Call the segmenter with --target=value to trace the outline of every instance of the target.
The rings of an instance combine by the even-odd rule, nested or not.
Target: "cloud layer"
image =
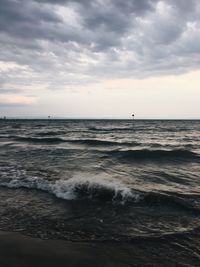
[[[73,86],[86,84],[103,79],[126,78],[142,78],[170,74],[177,74],[199,69],[200,65],[200,2],[196,0],[167,0],[163,1],[153,0],[56,0],[0,0],[0,42],[1,46],[0,61],[0,94],[13,93],[29,92],[34,87],[38,90],[58,90]]]

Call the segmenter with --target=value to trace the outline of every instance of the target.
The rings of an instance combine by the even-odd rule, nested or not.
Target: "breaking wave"
[[[57,197],[63,199],[68,200],[87,199],[105,201],[110,201],[124,203],[128,201],[139,201],[140,197],[140,193],[134,192],[123,184],[117,181],[113,181],[95,180],[91,178],[85,179],[76,177],[66,180],[58,180],[54,183],[46,180],[35,177],[31,177],[23,180],[17,179],[10,180],[9,182],[1,182],[0,186],[4,186],[10,188],[25,188],[42,190],[53,194]]]
[[[113,181],[97,180],[90,178],[85,179],[83,178],[76,177],[65,180],[61,179],[54,182],[35,177],[31,177],[23,180],[19,179],[14,179],[7,182],[1,182],[0,185],[1,186],[9,188],[20,188],[35,189],[44,191],[54,195],[58,198],[70,201],[71,200],[86,200],[106,202],[111,202],[114,204],[138,203],[138,204],[151,207],[151,206],[158,207],[168,207],[179,210],[182,209],[191,211],[199,213],[199,207],[195,207],[184,195],[169,194],[165,192],[157,192],[152,191],[148,192],[140,191],[132,189],[125,185],[117,181]]]

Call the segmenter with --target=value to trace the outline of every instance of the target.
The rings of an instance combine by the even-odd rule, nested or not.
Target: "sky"
[[[130,119],[133,112],[138,119],[151,119],[155,118],[172,119],[200,119],[200,0],[167,0],[163,1],[151,0],[26,0],[0,0],[0,116],[17,117],[42,117],[89,118],[119,118]]]

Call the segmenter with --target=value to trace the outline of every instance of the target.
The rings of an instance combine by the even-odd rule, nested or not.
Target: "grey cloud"
[[[0,88],[0,94],[5,94],[9,93],[7,94],[14,93],[19,93],[23,91],[19,89],[11,89],[7,88],[3,89],[5,88]]]
[[[19,30],[24,28],[23,27],[25,24],[27,27],[32,25],[32,29],[33,28],[42,22],[49,22],[58,23],[60,20],[58,16],[57,17],[55,13],[52,13],[50,9],[41,10],[40,6],[34,5],[31,1],[17,0],[1,0],[0,3],[0,30],[2,31],[9,32],[13,32],[13,28],[15,30],[21,31]]]
[[[85,9],[85,5],[81,5],[82,10],[84,10],[83,15],[87,27],[94,29],[98,29],[102,27],[108,30],[108,31],[121,32],[121,33],[125,31],[129,28],[131,24],[130,22],[134,20],[134,17],[138,16],[152,9],[152,5],[150,1],[143,0],[139,1],[123,1],[118,0],[114,1],[94,2],[91,6],[90,10]]]
[[[67,42],[68,41],[74,41],[89,44],[101,38],[96,38],[96,34],[94,32],[90,32],[87,30],[100,30],[100,34],[105,31],[122,33],[129,27],[131,18],[130,15],[145,12],[151,8],[150,1],[145,1],[143,0],[139,1],[129,0],[123,3],[123,1],[76,1],[72,0],[62,1],[52,1],[48,0],[44,1],[7,0],[6,0],[1,0],[0,5],[0,30],[8,34],[14,35],[20,38],[45,39],[53,41],[58,40]],[[51,4],[63,3],[63,7],[71,7],[78,13],[84,24],[85,38],[82,35],[82,31],[78,31],[78,29],[65,25],[56,13],[54,9],[42,5],[41,2]],[[102,32],[101,32],[100,28],[102,28]]]
[[[172,6],[173,7],[180,10],[185,13],[187,14],[193,12],[195,9],[197,2],[196,0],[192,0],[188,1],[189,0],[169,0],[169,2]]]
[[[14,62],[28,69],[3,72],[0,79],[8,84],[7,90],[11,90],[10,85],[15,84],[19,89],[21,85],[35,84],[51,89],[88,83],[102,78],[127,77],[133,78],[185,72],[195,69],[199,69],[200,65],[199,49],[200,45],[200,5],[198,0],[168,0],[164,1],[148,0],[62,0],[56,1],[50,0],[0,0],[0,43],[1,47],[0,62]],[[76,15],[77,21],[73,24],[70,20],[69,12]],[[64,12],[61,17],[60,11]]]
[[[1,22],[6,22],[10,21],[11,23],[16,22],[36,22],[37,19],[38,23],[40,21],[51,21],[56,22],[60,21],[59,17],[53,13],[52,13],[50,8],[44,10],[43,11],[39,5],[35,5],[33,1],[17,0],[1,0],[0,3],[1,8],[0,11],[1,18]]]

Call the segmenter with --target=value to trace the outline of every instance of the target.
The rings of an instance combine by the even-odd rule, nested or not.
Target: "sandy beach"
[[[43,240],[36,238],[28,237],[18,233],[2,232],[1,230],[0,235],[0,266],[5,267],[12,267],[16,266],[23,267],[47,267],[45,266],[52,267],[56,266],[59,267],[65,266],[76,267],[81,266],[85,267],[102,266],[108,267],[147,266],[199,266],[199,259],[196,253],[180,247],[178,253],[174,250],[175,246],[177,251],[176,243],[171,241],[171,250],[167,250],[166,247],[165,241],[161,244],[155,240],[151,240],[147,242],[120,243],[102,243],[72,242],[60,240]]]
[[[71,242],[59,240],[43,240],[35,238],[28,237],[17,233],[0,232],[0,266],[4,267],[11,266],[29,267],[36,266],[41,267],[49,266],[68,266],[72,267],[81,266],[121,266],[119,267],[128,266],[132,266],[132,256],[119,250],[121,246],[116,246],[100,244],[101,245],[88,243]]]

